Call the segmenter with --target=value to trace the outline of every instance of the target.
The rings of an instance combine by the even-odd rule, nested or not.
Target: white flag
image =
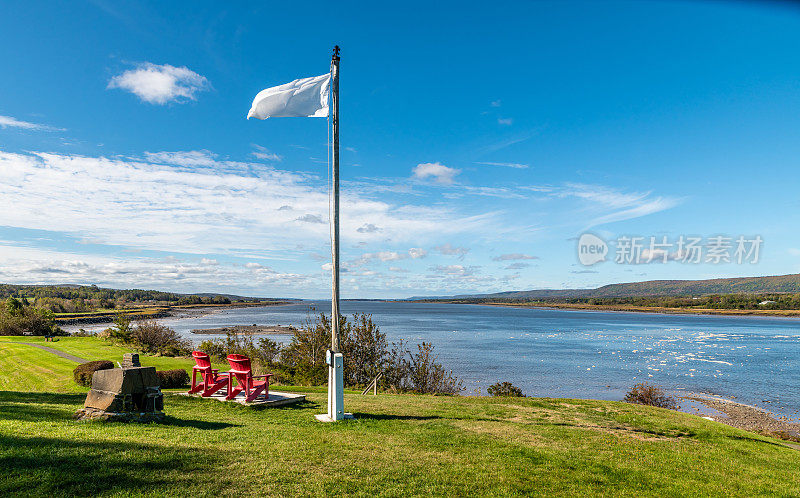
[[[282,85],[265,89],[258,93],[253,102],[247,118],[254,117],[260,119],[266,119],[272,117],[327,117],[329,112],[329,102],[330,73],[319,76],[299,79]]]

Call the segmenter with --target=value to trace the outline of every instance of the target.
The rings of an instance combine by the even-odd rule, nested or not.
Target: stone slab
[[[144,393],[147,387],[158,387],[160,383],[154,367],[134,367],[123,369],[119,368],[103,370],[99,370],[94,372],[92,380],[92,389],[124,394],[139,394]]]

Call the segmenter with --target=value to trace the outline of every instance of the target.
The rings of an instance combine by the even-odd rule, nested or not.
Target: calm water
[[[618,399],[637,381],[650,381],[673,390],[696,391],[723,396],[794,417],[800,409],[800,319],[668,315],[510,308],[488,306],[359,301],[343,301],[342,313],[369,312],[390,341],[399,339],[433,342],[442,363],[465,381],[470,393],[485,392],[486,386],[498,381],[509,381],[521,387],[526,394],[540,396]],[[307,301],[297,305],[230,310],[198,318],[164,319],[163,323],[196,340],[190,329],[242,324],[266,324],[299,325],[308,317],[310,305],[329,314],[330,303]],[[272,336],[275,340],[286,341],[288,336]]]

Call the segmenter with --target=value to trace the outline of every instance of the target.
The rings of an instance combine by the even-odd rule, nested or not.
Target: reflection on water
[[[756,317],[694,316],[509,308],[485,306],[366,301],[343,301],[342,313],[369,312],[390,341],[402,338],[414,342],[428,341],[433,343],[442,363],[463,379],[471,392],[485,393],[486,386],[498,381],[509,381],[521,387],[526,394],[542,396],[618,399],[636,382],[649,381],[673,390],[706,392],[767,408],[776,413],[797,416],[800,406],[800,320]],[[310,307],[329,312],[329,303],[308,301],[301,304],[260,308],[233,309],[197,318],[160,320],[198,342],[207,336],[191,335],[191,329],[218,327],[240,324],[279,325],[300,325],[308,318]],[[271,336],[278,341],[286,341],[288,336]]]

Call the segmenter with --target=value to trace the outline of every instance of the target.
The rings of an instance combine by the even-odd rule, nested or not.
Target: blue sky
[[[14,283],[77,283],[268,296],[325,297],[329,295],[326,119],[244,120],[254,95],[264,88],[327,72],[333,44],[342,46],[341,92],[343,297],[397,297],[540,288],[591,287],[616,282],[800,273],[800,175],[800,8],[782,2],[550,2],[361,4],[348,2],[259,3],[181,2],[93,2],[5,2],[0,20],[0,175],[0,281]],[[665,249],[666,256],[625,265],[613,261],[619,236],[677,240],[681,236],[763,238],[757,263],[683,263],[679,249]],[[588,231],[609,242],[609,261],[583,267],[577,257],[576,238]]]

